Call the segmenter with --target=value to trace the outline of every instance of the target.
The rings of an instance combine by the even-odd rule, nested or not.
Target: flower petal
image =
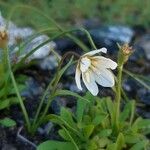
[[[79,64],[77,64],[75,76],[76,86],[77,84],[78,89],[82,90],[81,83],[81,79],[80,81],[81,76],[81,72],[79,68]]]
[[[84,83],[87,88],[91,93],[92,95],[96,96],[98,93],[98,87],[95,81],[94,76],[90,71],[86,71],[88,72],[82,73],[82,78]]]
[[[100,72],[99,73],[95,72],[94,77],[95,75],[95,79],[98,84],[103,86],[106,87],[113,87],[115,82],[114,80],[114,76],[111,71],[110,71],[107,69],[102,69],[98,71]]]
[[[87,71],[89,68],[91,64],[91,60],[86,57],[82,57],[84,58],[81,58],[80,63],[80,70],[83,72]]]
[[[107,49],[106,48],[102,48],[100,49],[91,51],[83,55],[84,56],[88,55],[86,56],[92,56],[96,54],[101,52],[106,53],[107,53]]]
[[[108,58],[106,58],[102,56],[96,56],[92,58],[96,60],[94,60],[97,64],[98,69],[99,67],[104,68],[109,68],[113,70],[116,69],[117,65],[117,63],[112,60]]]

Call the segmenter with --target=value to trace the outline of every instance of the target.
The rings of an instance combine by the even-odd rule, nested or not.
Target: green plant
[[[61,137],[64,141],[57,144],[58,141],[50,141],[50,140],[40,144],[38,147],[38,150],[45,150],[48,146],[50,150],[51,145],[59,150],[65,145],[66,149],[87,150],[121,150],[125,149],[136,150],[144,150],[142,149],[148,150],[150,143],[146,136],[146,135],[150,134],[150,120],[141,118],[142,117],[137,117],[135,113],[136,105],[135,101],[131,100],[125,103],[121,103],[121,86],[123,66],[126,61],[131,53],[131,48],[127,45],[120,47],[120,50],[118,56],[118,68],[117,85],[115,91],[117,97],[113,100],[109,97],[102,97],[104,98],[95,97],[88,93],[83,97],[91,102],[84,101],[80,99],[77,101],[76,112],[74,113],[70,111],[70,110],[66,108],[62,108],[59,117],[58,115],[50,114],[45,117],[45,121],[51,121],[57,124],[61,127],[58,132]]]
[[[0,80],[1,78],[0,83],[0,110],[7,108],[9,108],[9,106],[13,104],[18,103],[18,99],[15,95],[15,93],[12,82],[11,83],[10,75],[8,70],[7,53],[7,41],[8,39],[7,34],[3,28],[4,27],[1,27],[0,32]],[[25,87],[24,82],[23,84],[22,79],[25,79],[24,76],[20,75],[18,77],[17,75],[17,80],[19,84],[18,85],[19,91],[23,90]]]
[[[12,83],[13,88],[16,96],[17,96],[19,102],[25,119],[27,130],[34,135],[37,129],[42,123],[44,118],[47,113],[49,107],[50,107],[52,100],[57,96],[66,95],[70,95],[76,97],[82,97],[77,94],[70,91],[64,90],[58,90],[57,87],[59,81],[66,70],[73,62],[73,58],[63,67],[62,67],[64,59],[69,56],[75,55],[79,57],[78,55],[73,52],[69,52],[64,55],[59,63],[58,70],[57,70],[55,75],[52,80],[49,84],[41,100],[36,112],[35,113],[35,118],[33,118],[33,122],[32,120],[31,122],[26,109],[22,98],[19,91],[20,88],[17,81],[16,82],[15,76],[14,74],[16,70],[25,65],[24,64],[24,63],[28,57],[41,47],[53,40],[62,36],[66,36],[71,39],[77,44],[85,51],[88,51],[89,49],[87,46],[74,36],[70,33],[80,30],[84,32],[87,36],[92,47],[95,48],[95,46],[91,38],[89,33],[84,29],[77,29],[65,30],[51,18],[44,14],[44,13],[33,7],[28,6],[24,5],[17,5],[11,9],[10,14],[7,19],[10,20],[17,8],[25,8],[33,11],[36,12],[45,18],[56,27],[56,34],[46,41],[39,45],[33,49],[22,58],[17,64],[13,65],[10,60],[9,55],[7,42],[5,43],[5,47],[2,48],[5,52],[5,61],[7,65],[7,70],[9,78]],[[47,103],[47,105],[45,105],[45,98],[47,94],[50,90],[51,91],[51,95],[49,95]],[[19,47],[19,51],[22,51],[25,43],[21,43]],[[57,52],[53,53],[58,56]]]
[[[64,142],[55,141],[51,141],[45,142],[39,146],[38,150],[39,149],[45,150],[48,146],[52,146],[53,149],[75,149],[79,150],[80,149],[95,150],[99,149],[116,150],[127,149],[136,150],[136,146],[140,149],[145,149],[149,146],[149,142],[145,135],[149,133],[149,127],[150,121],[142,118],[137,118],[134,113],[135,109],[135,102],[131,101],[125,104],[121,110],[121,97],[122,87],[121,87],[123,67],[129,56],[130,52],[130,48],[126,44],[124,47],[120,47],[118,58],[118,66],[117,85],[114,89],[116,95],[116,99],[112,100],[106,97],[101,99],[88,94],[84,98],[76,93],[66,90],[62,90],[57,88],[60,80],[65,71],[73,64],[77,62],[72,60],[76,57],[80,60],[85,56],[87,61],[87,58],[93,59],[87,54],[80,57],[79,55],[73,52],[69,52],[65,54],[59,62],[58,68],[54,76],[43,95],[43,96],[37,109],[35,112],[35,117],[31,120],[29,117],[22,98],[20,95],[18,83],[16,80],[14,72],[23,65],[26,59],[42,46],[51,41],[62,36],[66,36],[71,39],[77,44],[85,51],[89,51],[89,48],[81,41],[71,34],[73,32],[79,30],[77,29],[65,30],[51,18],[37,9],[29,6],[18,5],[11,9],[10,17],[9,15],[8,18],[9,21],[17,8],[23,8],[31,10],[39,14],[46,19],[56,27],[56,33],[49,39],[45,42],[33,49],[20,60],[17,64],[13,66],[10,61],[9,56],[7,44],[2,48],[4,52],[4,61],[1,63],[5,63],[7,67],[7,72],[9,79],[12,83],[15,94],[18,98],[25,120],[26,125],[28,132],[34,135],[36,131],[39,126],[47,121],[52,121],[60,125],[62,127],[59,131],[60,136],[64,139]],[[77,109],[75,115],[71,112],[64,108],[62,108],[59,116],[52,114],[47,115],[50,106],[55,97],[60,96],[67,96],[67,95],[75,97],[78,99],[77,104]],[[84,29],[80,29],[82,31],[85,32],[93,49],[97,49],[88,32]],[[64,60],[69,57],[72,56],[69,62],[63,67]],[[7,120],[1,122],[9,127],[9,122],[7,125]],[[50,94],[48,95],[48,99],[45,105],[45,99],[50,90]],[[4,80],[4,85],[8,81]],[[9,94],[9,89],[5,94]],[[132,76],[129,72],[125,72]],[[86,68],[86,61],[84,65]],[[20,48],[23,50],[23,47]]]
[[[16,0],[14,1],[10,0],[4,1],[6,0],[1,0],[0,5],[1,11],[7,16],[10,9],[14,6],[20,4],[32,6],[36,7],[38,10],[42,10],[44,13],[54,17],[55,20],[59,21],[63,26],[67,26],[71,24],[74,22],[79,21],[86,18],[88,19],[95,18],[100,18],[104,23],[109,24],[122,24],[134,26],[135,25],[142,25],[148,28],[150,25],[150,21],[149,17],[150,13],[149,8],[150,10],[150,2],[149,0],[145,0],[144,3],[142,1],[138,0],[131,0],[133,1],[128,0],[124,1],[125,0],[114,0],[116,1],[108,0],[75,0],[69,1],[71,0],[43,0],[45,1],[37,0],[30,1],[26,0]],[[40,28],[47,27],[50,25],[42,16],[38,16],[35,12],[26,11],[26,9],[17,9],[17,13],[15,14],[15,18],[14,18],[17,23],[24,26],[25,25],[29,25],[34,27],[38,29]],[[136,18],[136,22],[134,21]],[[21,18],[24,17],[24,19]]]
[[[61,111],[60,116],[54,115],[47,115],[45,122],[46,121],[51,121],[61,126],[61,128],[58,132],[59,134],[65,142],[62,142],[62,144],[67,143],[70,145],[72,143],[73,149],[94,150],[103,149],[110,150],[114,150],[131,149],[136,150],[135,147],[139,145],[141,146],[140,150],[145,149],[149,147],[149,142],[145,135],[150,134],[150,127],[149,129],[150,120],[146,119],[142,119],[141,117],[135,119],[134,113],[135,109],[135,101],[131,101],[125,104],[120,114],[118,121],[119,128],[120,129],[116,130],[115,125],[115,112],[116,108],[115,103],[113,103],[110,97],[101,98],[95,97],[88,93],[83,97],[91,101],[89,103],[80,99],[77,102],[77,106],[75,114],[74,114],[66,108],[62,108]],[[44,150],[51,145],[51,141],[47,141],[38,146],[38,150]],[[59,150],[61,148],[61,144],[57,146],[57,141],[53,141],[53,145]]]

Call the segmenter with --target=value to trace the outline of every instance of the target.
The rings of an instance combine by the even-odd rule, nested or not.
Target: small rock
[[[51,70],[56,69],[57,65],[58,67],[58,62],[56,57],[52,55],[51,55],[47,57],[46,58],[41,60],[41,61],[38,62],[39,65],[42,70]]]
[[[42,89],[41,84],[38,83],[35,79],[31,78],[29,78],[26,82],[26,89],[23,91],[22,91],[21,95],[24,97],[29,98],[33,98],[34,99],[36,97],[40,96],[43,92],[43,87]]]
[[[49,55],[50,51],[55,48],[55,44],[54,42],[50,42],[41,47],[31,55],[30,59],[32,60],[33,59],[42,59]],[[41,44],[45,42],[49,39],[49,37],[45,35],[42,35],[38,36],[32,40],[29,44],[26,45],[25,52],[27,53]]]
[[[132,78],[128,78],[124,80],[123,83],[123,89],[129,94],[127,95],[133,98],[135,98],[136,94],[137,96],[137,91],[140,87],[138,83],[134,80]]]
[[[146,34],[144,35],[136,42],[137,44],[136,43],[137,47],[140,47],[144,50],[146,58],[149,60],[150,60],[150,34]]]
[[[134,37],[134,30],[126,26],[122,26],[118,25],[114,26],[109,25],[111,26],[100,26],[96,28],[90,29],[88,29],[89,32],[95,44],[96,44],[98,48],[103,47],[107,47],[107,48],[112,51],[108,51],[110,54],[115,52],[119,49],[118,48],[116,43],[121,43],[119,44],[125,43],[129,43],[131,42],[133,37]],[[71,40],[66,38],[62,38],[55,41],[56,45],[57,49],[58,49],[63,52],[64,51],[72,49],[76,51],[78,46]],[[74,34],[74,35],[80,39],[87,45],[89,45],[89,40],[87,39],[87,35],[85,35],[85,33],[81,31],[79,31]]]
[[[119,44],[126,43],[130,43],[134,35],[134,31],[130,28],[125,26],[119,26],[121,25],[115,26],[111,26],[111,25],[109,26],[103,26],[96,29],[93,29],[89,31],[93,39],[96,44],[97,45],[101,47],[105,46],[106,47],[113,51],[118,50],[117,44],[115,43],[121,43]]]
[[[2,149],[3,150],[17,150],[15,147],[9,144],[5,144]]]
[[[6,134],[5,130],[1,127],[0,128],[0,148],[2,148],[4,144],[5,145],[7,143],[6,138]]]
[[[25,27],[26,28],[20,28],[15,25],[15,24],[10,21],[8,24],[8,34],[9,38],[8,45],[9,46],[11,50],[10,53],[11,55],[10,57],[14,60],[11,56],[16,56],[15,55],[17,52],[17,54],[19,53],[19,56],[17,57],[21,58],[33,49],[40,45],[41,44],[49,39],[50,38],[46,35],[38,35],[37,37],[33,38],[31,38],[31,35],[32,37],[35,32],[33,29]],[[29,60],[38,59],[42,59],[49,55],[50,51],[56,47],[56,44],[52,41],[51,41],[41,47],[32,54],[29,58]],[[19,42],[27,42],[27,44],[25,46],[23,51],[19,52],[19,48],[18,46],[17,46]],[[6,26],[7,21],[0,15],[0,25]],[[30,38],[32,39],[30,41]]]
[[[45,126],[44,124],[44,127],[42,127],[38,128],[38,132],[42,135],[48,135],[51,130],[52,127],[54,126],[52,122],[48,122]]]
[[[133,62],[137,63],[143,61],[144,60],[145,62],[146,56],[144,49],[139,45],[136,45],[136,43],[133,47],[134,52],[133,53],[129,58],[130,61]]]
[[[149,106],[150,106],[150,91],[145,89],[146,88],[141,88],[139,91],[138,89],[137,96],[141,102]]]

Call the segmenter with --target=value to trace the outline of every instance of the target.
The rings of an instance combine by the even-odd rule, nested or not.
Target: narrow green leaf
[[[16,125],[16,123],[13,119],[7,118],[3,118],[5,119],[0,119],[0,124],[6,127],[12,127]]]
[[[89,138],[92,133],[94,129],[94,125],[90,124],[92,125],[86,125],[83,129],[83,133],[86,138]]]
[[[64,140],[69,141],[70,141],[70,139],[66,133],[65,130],[61,129],[58,131],[59,134]]]
[[[67,122],[59,116],[52,114],[48,114],[50,115],[47,115],[44,119],[45,122],[50,121],[51,121],[58,124],[58,125],[63,126],[61,125],[65,126],[72,131],[78,135],[80,135],[80,132],[71,126],[69,126],[71,125],[67,123],[69,122]]]
[[[147,129],[145,128],[150,128],[150,119],[143,119],[139,121],[138,124],[138,128],[141,129],[145,129],[143,128]]]
[[[125,139],[123,134],[121,133],[120,133],[117,138],[116,145],[117,150],[122,150],[125,145]]]
[[[100,148],[104,148],[103,150],[105,149],[106,146],[107,148],[107,144],[108,146],[111,142],[108,138],[104,137],[102,138],[100,138],[98,144]]]
[[[131,117],[130,113],[131,115],[133,110],[134,111],[134,107],[133,109],[134,105],[134,101],[129,101],[125,106],[123,111],[121,112],[119,120],[122,122],[123,122],[130,118]],[[134,112],[132,113],[134,114]]]
[[[1,100],[0,103],[0,110],[4,109],[9,107],[10,103],[9,99],[4,99],[6,100]]]
[[[63,107],[61,108],[60,117],[68,123],[72,128],[76,128],[76,125],[74,121],[73,120],[72,115],[70,111]]]
[[[149,142],[148,140],[144,140],[142,141],[141,141],[137,143],[133,146],[132,146],[130,150],[144,150]]]
[[[66,142],[52,141],[48,141],[41,143],[37,148],[37,150],[66,150],[64,149],[69,150],[76,150],[76,149],[72,143],[70,142]]]
[[[138,118],[134,121],[134,122],[131,127],[131,131],[134,133],[137,133],[138,129],[138,123],[143,119],[140,117]]]
[[[77,150],[79,150],[78,144],[76,143],[74,139],[71,135],[69,131],[63,126],[62,127],[66,133],[67,135],[70,139],[70,140],[76,149]]]
[[[111,117],[111,124],[114,125],[115,119],[115,114],[114,105],[111,99],[108,97],[106,100],[106,102],[107,108]]]
[[[111,135],[112,131],[112,129],[103,129],[103,131],[102,129],[98,135],[101,137],[109,137]]]
[[[68,90],[57,90],[55,94],[55,96],[72,96],[77,98],[78,99],[84,100],[88,102],[90,102],[85,98],[83,97],[78,94]]]
[[[141,141],[141,137],[138,136],[140,135],[135,135],[137,134],[133,135],[126,135],[125,138],[125,142],[130,144],[137,143],[140,141]]]
[[[99,115],[98,113],[97,117],[96,115],[92,122],[95,126],[99,125],[100,123],[104,121],[104,119],[108,116],[106,115]]]
[[[106,149],[107,150],[117,150],[117,148],[116,143],[111,143],[113,144],[109,144]]]
[[[59,71],[58,69],[59,73],[58,75],[56,71],[56,74],[51,82],[51,85],[55,84],[56,86],[57,84],[60,80],[60,79],[64,73],[70,66],[72,64],[73,58],[71,58],[69,62],[60,70]]]
[[[84,112],[87,105],[87,101],[83,100],[79,98],[77,102],[76,116],[78,122],[81,122],[83,118]]]

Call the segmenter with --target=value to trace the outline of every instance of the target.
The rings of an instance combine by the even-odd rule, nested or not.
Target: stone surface
[[[123,89],[129,94],[127,95],[133,98],[137,95],[137,91],[140,87],[141,86],[137,83],[138,82],[131,78],[126,78],[123,82]]]
[[[142,87],[139,91],[138,89],[137,96],[140,102],[144,103],[145,105],[150,106],[150,91],[143,88]]]
[[[30,77],[30,79],[29,77],[25,83],[26,85],[26,89],[23,91],[22,91],[21,95],[24,97],[28,98],[33,99],[36,97],[40,96],[43,92],[44,91],[40,83],[39,83],[34,79]]]
[[[103,47],[105,47],[109,49],[108,53],[113,54],[111,53],[117,52],[118,48],[116,43],[121,43],[119,44],[125,43],[129,43],[131,42],[133,37],[134,37],[134,30],[126,26],[118,26],[120,25],[113,26],[109,25],[111,26],[100,26],[96,28],[91,29],[93,28],[88,29],[89,32],[94,42],[97,46],[98,48]],[[63,51],[72,50],[72,49],[77,50],[76,46],[77,47],[78,47],[73,41],[67,38],[60,38],[62,39],[55,40],[57,49],[58,49],[63,52]],[[80,39],[86,44],[89,45],[89,41],[87,38],[87,37],[84,32],[80,31],[79,31],[74,34],[74,35]]]
[[[26,54],[31,51],[31,50],[35,48],[42,43],[48,40],[50,38],[46,35],[43,35],[43,34],[35,36],[32,35],[35,35],[35,31],[33,29],[26,27],[24,28],[18,27],[13,23],[10,21],[8,24],[8,28],[7,30],[9,38],[8,44],[11,50],[11,54],[17,53],[18,54],[19,52],[19,56],[17,57],[21,58]],[[54,49],[56,45],[55,44],[52,40],[51,42],[49,42],[43,46],[41,47],[30,56],[29,60],[36,59],[43,59],[47,56],[48,56],[52,48],[53,49]],[[0,25],[2,26],[6,26],[6,21],[0,14]],[[27,42],[27,44],[25,44],[22,51],[21,52],[18,45],[23,42]]]
[[[113,45],[118,42],[119,43],[130,43],[131,40],[134,34],[134,32],[131,28],[124,26],[113,26],[109,25],[111,26],[104,26],[100,28],[96,29],[90,30],[90,32],[93,38],[96,43],[99,43],[99,45],[104,44],[107,46],[114,47]]]
[[[5,144],[7,145],[3,146],[1,150],[17,150],[15,147],[9,144]]]
[[[56,69],[57,65],[58,67],[58,62],[57,58],[53,55],[49,55],[51,56],[48,56],[44,59],[40,60],[38,64],[39,64],[40,68],[43,70],[51,70]]]
[[[139,47],[141,47],[143,50],[147,59],[150,60],[150,34],[146,34],[144,35],[136,42],[136,46]]]

